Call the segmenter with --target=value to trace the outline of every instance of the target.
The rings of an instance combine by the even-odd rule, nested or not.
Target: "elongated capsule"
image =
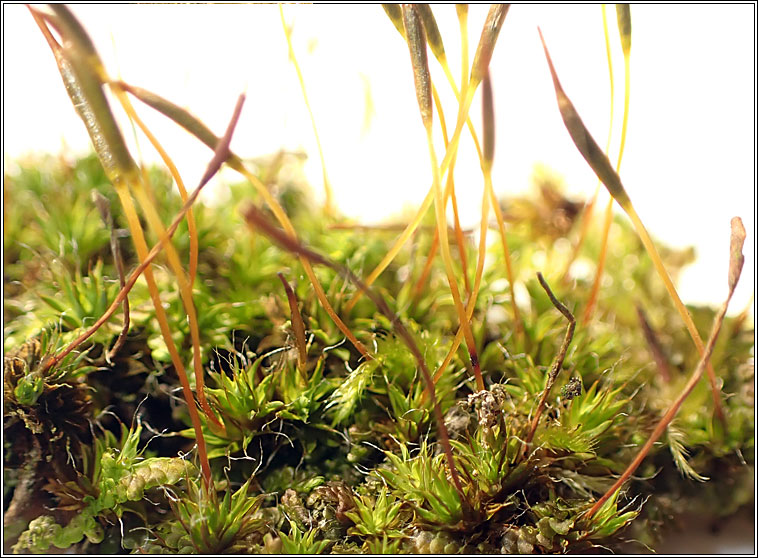
[[[729,288],[731,293],[735,289],[741,273],[744,262],[744,256],[742,252],[746,235],[746,231],[742,220],[738,217],[734,217],[731,221],[730,254],[728,281]]]
[[[138,172],[136,165],[127,148],[103,91],[104,70],[101,62],[87,33],[65,5],[51,5],[55,16],[43,16],[60,34],[63,44],[56,47],[48,41],[55,57],[68,94],[76,110],[82,119],[106,174],[113,183],[123,182],[127,175]]]
[[[416,8],[423,23],[426,37],[429,47],[434,55],[441,63],[446,60],[446,55],[441,35],[433,13],[429,4],[417,4]]]
[[[186,110],[170,101],[154,93],[139,87],[133,86],[120,81],[116,83],[120,88],[136,97],[141,101],[171,119],[193,135],[209,148],[215,151],[221,139],[213,133],[209,128],[198,119]],[[237,156],[232,154],[227,162],[233,166],[236,164],[240,166],[241,162]]]
[[[399,33],[405,38],[405,31],[404,27],[403,22],[402,10],[399,4],[382,4],[383,9]]]
[[[562,88],[540,29],[539,33],[553,82],[559,109],[566,128],[578,150],[598,177],[606,187],[611,195],[619,204],[622,208],[628,211],[631,206],[631,202],[618,174],[613,167],[607,156],[592,137],[572,103]]]
[[[415,5],[411,4],[403,4],[402,9],[405,32],[412,62],[415,88],[423,123],[426,128],[430,128],[433,120],[431,85],[426,50],[426,39],[423,25]]]
[[[296,295],[294,291],[282,273],[280,272],[277,274],[284,287],[287,296],[291,314],[291,323],[295,338],[296,344],[298,351],[298,363],[300,371],[304,374],[304,368],[307,362],[307,347],[305,335],[305,326],[300,312],[298,308],[298,303]]]
[[[489,66],[498,36],[510,7],[510,4],[493,4],[488,13],[477,48],[472,66],[470,81],[471,86],[476,87],[480,83],[484,76],[485,71]]]
[[[494,159],[495,135],[494,106],[491,82],[488,69],[484,75],[482,83],[482,108],[483,138],[483,154],[484,164],[491,169]]]
[[[631,49],[631,42],[632,34],[630,4],[617,4],[616,7],[618,28],[619,30],[621,40],[622,48],[624,55],[628,57]]]

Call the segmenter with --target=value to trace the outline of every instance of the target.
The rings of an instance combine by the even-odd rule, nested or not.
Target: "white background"
[[[747,5],[633,5],[631,108],[628,136],[621,176],[639,214],[654,236],[674,246],[696,245],[700,260],[683,275],[679,290],[685,302],[721,303],[726,293],[730,217],[740,215],[748,231],[744,276],[731,306],[734,313],[744,308],[754,290],[755,180],[755,6]],[[288,53],[277,6],[167,5],[77,5],[72,8],[91,35],[111,75],[156,92],[192,110],[219,135],[225,127],[238,94],[245,89],[249,95],[232,146],[242,157],[253,157],[280,149],[305,150],[310,157],[305,169],[318,195],[321,191],[321,172],[311,126]],[[430,184],[428,157],[414,93],[407,49],[380,6],[284,6],[316,118],[336,199],[341,211],[363,222],[375,222],[398,212],[405,205],[418,206]],[[573,145],[562,124],[536,28],[541,25],[564,88],[601,146],[605,144],[609,122],[609,86],[600,5],[515,5],[507,16],[491,65],[497,120],[495,187],[501,197],[527,189],[535,163],[544,163],[564,178],[569,192],[589,198],[598,182]],[[89,140],[64,91],[50,51],[24,5],[3,5],[4,145],[5,162],[31,151],[87,152]],[[174,125],[141,106],[136,107],[177,162],[188,185],[197,180],[211,154]],[[466,220],[476,222],[483,184],[470,142],[462,142],[456,178]],[[434,7],[455,79],[460,75],[458,23],[452,5]],[[617,98],[611,161],[616,158],[623,100],[623,64],[616,28],[614,8],[609,8]],[[470,55],[472,59],[487,7],[470,7]],[[451,121],[455,105],[436,61],[429,61]],[[144,160],[156,160],[146,140],[139,143]],[[478,97],[470,113],[480,122]],[[607,194],[602,191],[599,206],[604,207]]]

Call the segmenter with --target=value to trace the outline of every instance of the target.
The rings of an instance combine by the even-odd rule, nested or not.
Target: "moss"
[[[421,214],[421,226],[369,288],[362,277],[378,267],[397,239],[390,229],[352,226],[346,217],[315,209],[302,174],[303,158],[279,154],[257,160],[254,176],[233,153],[226,160],[249,180],[228,186],[230,194],[220,206],[193,205],[198,253],[192,300],[197,322],[188,319],[186,292],[178,289],[177,264],[158,256],[149,279],[141,274],[129,294],[129,311],[119,310],[71,352],[64,352],[109,307],[120,288],[119,258],[128,272],[141,265],[125,229],[138,234],[143,216],[119,205],[95,156],[73,161],[43,157],[18,163],[5,180],[5,202],[19,208],[5,226],[4,406],[7,549],[43,553],[53,546],[74,552],[239,553],[555,553],[624,548],[630,537],[653,546],[671,518],[690,510],[723,517],[752,504],[754,467],[753,327],[743,316],[728,318],[711,360],[723,387],[726,424],[715,416],[710,388],[700,381],[624,489],[599,504],[684,386],[699,357],[634,228],[623,218],[614,222],[606,266],[609,283],[600,292],[594,319],[574,326],[573,314],[589,300],[594,277],[571,266],[570,246],[578,246],[584,201],[568,199],[548,171],[539,173],[533,193],[505,201],[506,238],[480,254],[470,236],[459,243],[450,235],[452,266],[431,255],[440,250],[435,219]],[[154,203],[167,223],[184,204],[161,169],[146,172],[153,199],[141,198],[143,212]],[[452,350],[478,256],[487,256],[464,345]],[[152,96],[151,101],[214,147],[223,143],[180,109]],[[595,267],[602,251],[597,221],[588,220],[588,235],[574,262]],[[91,189],[109,198],[118,252],[108,248],[109,229],[97,215]],[[658,246],[666,269],[675,277],[693,254]],[[493,10],[479,62],[489,57],[506,11]],[[185,219],[171,240],[184,267],[192,244]],[[705,334],[717,315],[713,308],[689,308],[696,327]],[[297,241],[268,224],[270,213],[243,209],[263,200],[283,227],[296,231]],[[510,275],[527,297],[514,302]],[[464,300],[457,300],[449,283],[451,269]],[[159,242],[159,232],[148,230],[147,244]],[[195,325],[200,346],[192,353]],[[193,416],[197,396],[202,412]],[[333,320],[330,305],[344,323]]]
[[[687,355],[668,383],[660,381],[641,326],[625,316],[625,298],[600,299],[600,312],[615,328],[581,327],[563,366],[558,385],[534,438],[538,448],[524,462],[519,446],[562,334],[560,317],[538,291],[524,311],[526,338],[514,339],[508,317],[489,322],[479,350],[487,391],[477,392],[467,371],[467,356],[458,353],[438,386],[470,509],[462,509],[448,483],[445,462],[433,455],[436,435],[415,362],[386,320],[367,305],[357,305],[348,322],[357,336],[376,348],[376,359],[363,363],[353,351],[335,347],[340,341],[286,252],[257,237],[248,263],[260,279],[246,283],[224,266],[205,277],[196,302],[206,335],[203,360],[211,369],[207,394],[227,429],[224,434],[205,424],[214,477],[235,484],[255,475],[256,485],[265,488],[263,507],[237,547],[263,550],[265,529],[280,529],[287,548],[311,547],[338,551],[401,548],[417,552],[432,546],[440,552],[477,547],[510,551],[560,551],[612,545],[625,523],[647,525],[644,541],[660,536],[660,517],[694,509],[729,514],[752,500],[752,485],[737,480],[752,475],[751,459],[753,443],[751,354],[751,329],[731,318],[732,342],[720,345],[714,364],[734,394],[727,401],[731,427],[723,433],[700,413],[684,411],[676,421],[686,464],[708,481],[694,485],[681,475],[666,443],[656,449],[643,464],[643,478],[632,482],[604,527],[581,525],[581,512],[604,491],[630,458],[684,372],[694,364],[687,337],[678,334],[661,342],[667,355]],[[128,342],[109,364],[103,357],[104,344],[98,338],[61,372],[34,375],[45,354],[54,352],[62,336],[79,329],[51,319],[44,298],[29,298],[29,316],[42,328],[22,349],[6,354],[6,467],[9,474],[24,468],[22,456],[31,444],[73,455],[35,468],[35,491],[57,512],[35,520],[19,544],[33,550],[46,540],[98,547],[96,537],[87,543],[55,535],[79,506],[65,494],[97,495],[93,438],[77,424],[90,420],[107,431],[118,423],[103,416],[106,411],[127,425],[139,417],[161,436],[150,438],[149,456],[131,477],[118,477],[128,491],[140,473],[193,448],[191,438],[183,443],[168,435],[189,422],[183,405],[174,405],[168,421],[156,409],[169,409],[179,381],[163,357],[150,310],[134,307]],[[171,548],[191,538],[168,519],[178,512],[170,500],[134,503],[149,486],[142,482],[125,503],[131,529],[147,528],[152,537],[123,539],[136,548]],[[391,236],[321,227],[311,212],[297,212],[309,244],[352,266],[369,238],[376,257],[364,251],[360,261],[374,263]],[[248,233],[241,219],[229,221],[223,208],[197,207],[201,236],[219,241],[200,252],[201,263],[215,261],[227,241],[239,246]],[[440,363],[453,335],[452,317],[434,313],[414,316],[413,331],[431,368]],[[305,378],[298,371],[286,295],[274,271],[291,269],[309,335]],[[503,304],[494,264],[487,273],[481,297],[489,302],[474,314],[479,321]],[[81,267],[110,281],[117,276],[112,259],[97,252]],[[573,308],[589,287],[580,281],[557,295]],[[447,297],[442,282],[424,292],[419,303],[434,307]],[[404,285],[388,273],[381,290],[391,306]],[[644,260],[632,231],[621,223],[619,241]],[[109,523],[103,510],[81,522],[91,534]],[[660,292],[651,307],[674,322],[673,310]],[[26,378],[37,379],[36,401],[19,396]],[[172,477],[174,499],[192,495]],[[693,407],[708,404],[707,390],[695,391]],[[398,258],[413,269],[424,263],[410,259],[411,247]],[[542,203],[540,195],[519,199],[520,208]],[[713,312],[694,308],[696,319],[707,323]],[[51,288],[39,276],[28,287],[41,291]],[[59,527],[40,539],[40,521]],[[213,284],[237,281],[237,290],[213,289]],[[47,425],[45,417],[62,414],[70,418]],[[69,481],[53,479],[53,470],[65,471]],[[25,188],[23,168],[14,183]],[[5,242],[26,237],[22,228]],[[326,271],[325,284],[339,280]],[[103,447],[116,444],[116,438],[106,438]],[[531,274],[521,263],[521,277]],[[675,266],[678,254],[668,251]],[[524,222],[518,230],[531,234]]]

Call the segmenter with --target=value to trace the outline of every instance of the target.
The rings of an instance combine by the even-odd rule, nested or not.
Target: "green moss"
[[[207,421],[204,427],[220,502],[230,497],[233,485],[254,476],[265,490],[247,512],[246,528],[219,536],[211,547],[259,551],[275,547],[288,552],[434,548],[560,551],[587,548],[590,543],[611,546],[628,523],[653,526],[660,514],[692,507],[711,511],[724,481],[749,475],[754,464],[734,461],[735,454],[751,459],[753,444],[751,329],[728,318],[726,328],[732,337],[719,343],[713,363],[732,395],[725,401],[730,419],[725,433],[703,409],[710,401],[704,385],[685,404],[669,437],[647,458],[641,471],[659,472],[647,481],[635,480],[621,498],[631,509],[610,508],[586,525],[580,516],[624,467],[694,363],[689,338],[678,332],[659,335],[675,375],[667,383],[659,377],[629,300],[639,295],[657,328],[678,318],[661,290],[600,297],[601,322],[579,328],[543,417],[534,439],[536,450],[524,461],[520,445],[566,326],[532,279],[524,257],[518,268],[533,298],[524,310],[526,337],[514,337],[494,264],[487,272],[474,323],[483,322],[494,308],[505,307],[504,317],[488,321],[479,335],[481,366],[489,390],[476,394],[467,369],[467,355],[456,355],[437,387],[468,503],[463,504],[450,483],[442,455],[435,455],[434,423],[416,363],[387,320],[368,304],[357,304],[348,321],[355,334],[376,350],[376,360],[362,362],[341,340],[291,256],[260,237],[251,240],[242,219],[228,219],[226,208],[197,206],[202,280],[195,291],[203,338],[203,360],[209,369],[207,396],[227,429],[223,433]],[[135,410],[159,436],[149,439],[150,458],[114,469],[105,465],[135,458],[103,449],[119,442],[93,442],[79,430],[57,430],[74,458],[53,459],[54,467],[35,465],[39,495],[52,505],[66,501],[64,484],[51,481],[54,469],[68,470],[69,488],[86,495],[74,522],[51,514],[34,519],[16,546],[40,552],[46,544],[95,549],[115,510],[134,531],[123,538],[123,545],[142,550],[201,550],[204,534],[184,531],[182,515],[199,513],[203,495],[192,467],[172,477],[170,465],[193,445],[168,434],[193,436],[183,405],[173,405],[167,396],[179,388],[148,306],[138,302],[134,305],[128,343],[113,363],[100,356],[119,328],[117,319],[107,335],[92,338],[86,360],[71,361],[56,381],[76,382],[78,391],[90,384],[100,390],[87,416],[102,417],[113,409],[122,423],[133,422]],[[103,291],[103,300],[85,304],[88,285],[114,284],[117,274],[110,254],[94,250],[69,280],[80,293],[75,299],[55,298],[64,321],[44,297],[10,296],[5,305],[25,299],[29,314],[6,322],[7,339],[16,340],[19,330],[34,339],[34,328],[58,327],[68,339],[99,314],[116,291]],[[404,285],[389,271],[379,289],[410,327],[431,369],[440,364],[453,335],[454,315],[437,265],[416,307],[396,304]],[[38,348],[35,356],[15,356],[18,370],[6,376],[6,434],[25,427],[26,435],[11,438],[7,455],[22,455],[45,428],[34,420],[37,401],[53,388],[51,377],[35,372],[43,356]],[[392,236],[322,227],[312,213],[291,208],[304,237],[313,246],[341,262],[366,269],[377,263]],[[286,298],[275,272],[284,269],[293,277],[308,332],[306,375],[298,372]],[[128,394],[116,383],[102,384],[102,375],[123,374],[124,364],[145,372],[133,377],[144,407],[103,405]],[[186,346],[188,335],[174,286],[158,272],[179,347]],[[322,279],[337,302],[355,291],[330,271],[320,270]],[[616,240],[641,262],[646,259],[629,227],[619,222]],[[556,295],[572,308],[581,302],[590,286],[580,281]],[[12,183],[30,197],[40,176],[23,167]],[[58,290],[62,276],[41,274],[28,286],[40,293]],[[422,234],[417,246],[401,252],[397,263],[417,274],[423,261],[411,259],[410,251],[430,244]],[[750,487],[732,487],[728,512],[751,500]],[[652,285],[653,268],[635,265],[635,284]],[[325,499],[312,495],[338,479],[349,482]],[[54,353],[66,340],[45,334],[45,352]],[[705,329],[714,312],[695,307],[694,317]],[[130,439],[131,452],[149,440],[138,430]],[[529,227],[519,224],[522,250],[529,250]],[[153,484],[172,485],[170,498],[158,497]],[[676,469],[709,481],[694,487]],[[19,223],[7,243],[28,234]],[[684,260],[675,252],[665,252],[674,268]],[[296,486],[299,505],[282,495]],[[525,197],[518,205],[540,204],[539,198]],[[278,538],[263,540],[271,528],[280,530]],[[76,171],[87,185],[98,179]],[[18,251],[15,270],[26,266]],[[440,308],[441,312],[417,312],[421,307]],[[171,193],[163,193],[170,205],[178,206]],[[80,301],[76,312],[62,306]],[[626,273],[622,263],[607,268]],[[127,267],[135,265],[127,248]],[[14,417],[28,417],[15,427]],[[113,491],[101,486],[108,478]],[[229,250],[242,252],[224,259]]]
[[[583,201],[566,199],[551,172],[538,169],[534,193],[503,201],[514,283],[524,293],[516,322],[503,245],[492,242],[470,322],[473,336],[446,360],[460,321],[441,257],[425,267],[437,226],[432,210],[364,297],[348,311],[348,303],[365,289],[345,268],[360,279],[378,266],[398,236],[391,229],[353,227],[346,217],[316,210],[302,172],[303,157],[280,153],[253,161],[256,172],[291,221],[301,246],[252,230],[242,211],[267,193],[248,182],[228,185],[228,196],[218,205],[193,205],[199,249],[192,299],[198,318],[200,367],[205,371],[206,395],[212,413],[192,423],[186,397],[199,397],[188,318],[175,276],[161,253],[151,267],[171,331],[162,331],[143,276],[129,293],[130,311],[118,310],[76,350],[59,359],[61,352],[107,310],[121,287],[109,232],[92,200],[93,189],[108,200],[126,273],[139,266],[121,205],[96,156],[73,161],[46,156],[9,165],[5,181],[4,261],[4,464],[7,550],[41,553],[55,547],[73,552],[198,553],[553,553],[625,548],[631,538],[653,546],[672,516],[693,511],[724,517],[752,504],[754,469],[753,325],[741,317],[727,319],[711,360],[723,389],[726,423],[715,418],[710,387],[701,380],[632,478],[591,516],[587,513],[625,469],[684,386],[699,357],[640,239],[624,217],[611,225],[606,277],[593,320],[566,331],[566,321],[587,303],[601,250],[600,223],[593,220],[572,268],[571,247],[576,245]],[[165,224],[184,205],[166,173],[154,167],[145,173]],[[327,299],[359,343],[351,343],[329,315],[298,257],[304,247],[325,257],[310,259]],[[478,249],[470,236],[457,248],[450,234],[453,269],[465,299],[464,272],[470,282]],[[220,142],[195,117],[143,91],[143,97],[213,146]],[[506,10],[492,10],[476,60],[489,59]],[[693,257],[693,251],[657,248],[673,278]],[[185,218],[171,241],[187,269],[191,243]],[[696,328],[706,336],[717,313],[710,307],[690,307]],[[174,342],[187,369],[190,395],[181,384],[168,341]],[[73,49],[64,53],[84,69],[98,92],[100,75]],[[59,29],[67,43],[90,44],[83,30],[71,25]],[[436,374],[436,402],[430,397],[423,367]],[[441,38],[430,36],[432,51],[441,59]],[[294,300],[287,297],[277,273],[293,286]],[[421,9],[428,33],[433,28],[431,11]],[[549,373],[557,385],[542,399]],[[242,160],[232,155],[226,162],[240,171]],[[153,230],[146,232],[148,245],[159,242]],[[478,363],[485,388],[475,387]],[[64,7],[57,17],[76,23]],[[476,83],[487,67],[475,66]]]

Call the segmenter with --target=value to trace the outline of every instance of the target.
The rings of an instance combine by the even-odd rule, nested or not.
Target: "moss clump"
[[[67,276],[36,265],[35,273],[19,272],[12,278],[24,286],[6,299],[6,307],[26,309],[6,321],[5,390],[5,436],[6,521],[16,526],[16,550],[43,551],[50,545],[90,552],[120,548],[146,551],[217,552],[313,551],[356,552],[561,552],[615,546],[631,537],[652,545],[671,516],[695,509],[718,515],[732,513],[752,501],[753,449],[752,328],[739,318],[728,318],[713,361],[726,391],[727,430],[710,416],[708,386],[699,386],[625,492],[589,521],[582,515],[624,468],[696,361],[688,337],[660,327],[677,319],[664,292],[645,287],[656,282],[635,235],[622,220],[614,225],[614,242],[623,248],[609,255],[614,286],[627,280],[625,261],[635,256],[634,289],[600,297],[597,321],[578,327],[527,454],[522,447],[550,364],[561,345],[566,322],[537,284],[529,253],[540,248],[559,270],[566,255],[559,242],[544,242],[545,226],[522,220],[512,229],[515,263],[531,297],[523,310],[524,336],[515,336],[500,272],[498,248],[492,248],[473,322],[486,390],[476,390],[466,353],[457,353],[436,384],[466,500],[460,501],[438,443],[431,407],[416,363],[390,322],[370,304],[358,304],[348,318],[349,327],[376,355],[368,362],[352,349],[323,311],[291,255],[262,236],[252,236],[234,206],[255,194],[236,184],[229,207],[196,206],[202,276],[194,291],[203,333],[203,366],[209,371],[207,395],[225,430],[203,421],[216,491],[207,495],[200,486],[186,406],[173,404],[179,382],[164,349],[142,283],[136,286],[127,341],[110,360],[104,356],[118,334],[121,316],[56,368],[40,373],[40,363],[82,329],[77,322],[53,318],[45,292],[66,291]],[[455,314],[438,264],[433,265],[427,288],[413,299],[406,277],[418,277],[425,262],[412,254],[427,251],[434,237],[422,232],[383,275],[376,288],[407,324],[431,369],[439,366],[454,335]],[[292,206],[292,220],[309,245],[353,269],[376,266],[393,237],[389,233],[327,226],[320,216]],[[34,237],[40,241],[22,248],[43,255],[43,262],[61,261],[79,275],[79,297],[85,300],[119,277],[109,252],[73,253],[77,238],[56,252],[27,231],[41,225],[30,219],[7,232],[5,243],[12,246]],[[50,178],[44,188],[52,196],[57,188],[90,189],[95,179],[72,169],[96,167],[82,160],[58,169],[49,159],[6,179],[6,197],[28,196],[40,168],[80,178],[63,184]],[[300,365],[286,295],[276,274],[282,270],[293,285],[307,332],[306,362]],[[670,379],[661,378],[634,305],[644,306],[672,371]],[[161,267],[155,270],[176,330],[177,346],[186,347],[175,291]],[[356,288],[326,267],[318,275],[338,307]],[[554,278],[556,297],[576,309],[591,286],[578,278],[564,287]],[[708,308],[691,308],[704,331],[714,314]],[[517,200],[521,210],[541,206],[544,193]],[[687,260],[679,252],[663,251],[674,271]],[[19,247],[12,269],[23,270],[29,264]],[[304,191],[294,196],[283,186],[281,195],[308,204]],[[191,526],[197,513],[208,519],[196,533]],[[167,189],[161,195],[175,208],[179,203]],[[136,264],[125,243],[126,269]],[[111,484],[124,492],[108,500]],[[228,511],[207,517],[209,506]],[[18,331],[30,337],[19,345]]]

